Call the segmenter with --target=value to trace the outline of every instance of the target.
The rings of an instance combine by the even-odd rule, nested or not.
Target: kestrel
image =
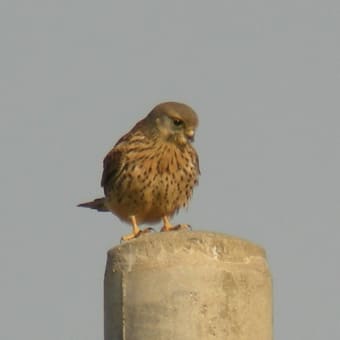
[[[122,237],[122,240],[128,240],[139,236],[144,231],[139,228],[138,224],[153,223],[163,220],[163,226],[161,231],[167,231],[174,230],[186,225],[172,226],[169,220],[180,208],[187,206],[192,195],[193,189],[198,183],[198,177],[200,173],[198,156],[192,144],[198,123],[198,117],[192,108],[182,103],[172,102],[166,102],[155,106],[147,116],[136,124],[129,132],[119,139],[112,149],[106,156],[103,162],[103,172],[101,182],[106,197],[96,199],[90,202],[79,204],[79,206],[91,208],[100,211],[110,211],[124,221],[129,221],[132,225],[132,233]]]

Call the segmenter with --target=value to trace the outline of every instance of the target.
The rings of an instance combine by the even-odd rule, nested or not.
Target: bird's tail
[[[92,201],[79,204],[78,203],[78,207],[84,207],[88,208],[95,209],[102,212],[109,211],[105,204],[105,198],[103,197],[101,198],[99,198]]]

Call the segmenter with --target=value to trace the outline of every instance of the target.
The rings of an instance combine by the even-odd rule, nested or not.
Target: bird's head
[[[181,145],[184,145],[194,140],[195,131],[198,125],[198,119],[197,115],[193,109],[187,105],[175,102],[165,102],[154,107],[147,117],[147,119],[153,127],[153,131],[159,136],[165,140],[171,142]]]

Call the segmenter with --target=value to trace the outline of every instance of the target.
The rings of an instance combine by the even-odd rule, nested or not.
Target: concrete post
[[[147,234],[109,250],[104,283],[104,340],[272,340],[272,287],[270,274],[263,249],[247,241],[221,234],[204,232],[179,232],[153,233]]]

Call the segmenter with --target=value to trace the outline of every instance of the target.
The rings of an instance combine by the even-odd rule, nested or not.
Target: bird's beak
[[[194,141],[194,139],[195,131],[191,129],[187,129],[189,130],[185,130],[187,131],[185,132],[188,139],[192,142]]]

